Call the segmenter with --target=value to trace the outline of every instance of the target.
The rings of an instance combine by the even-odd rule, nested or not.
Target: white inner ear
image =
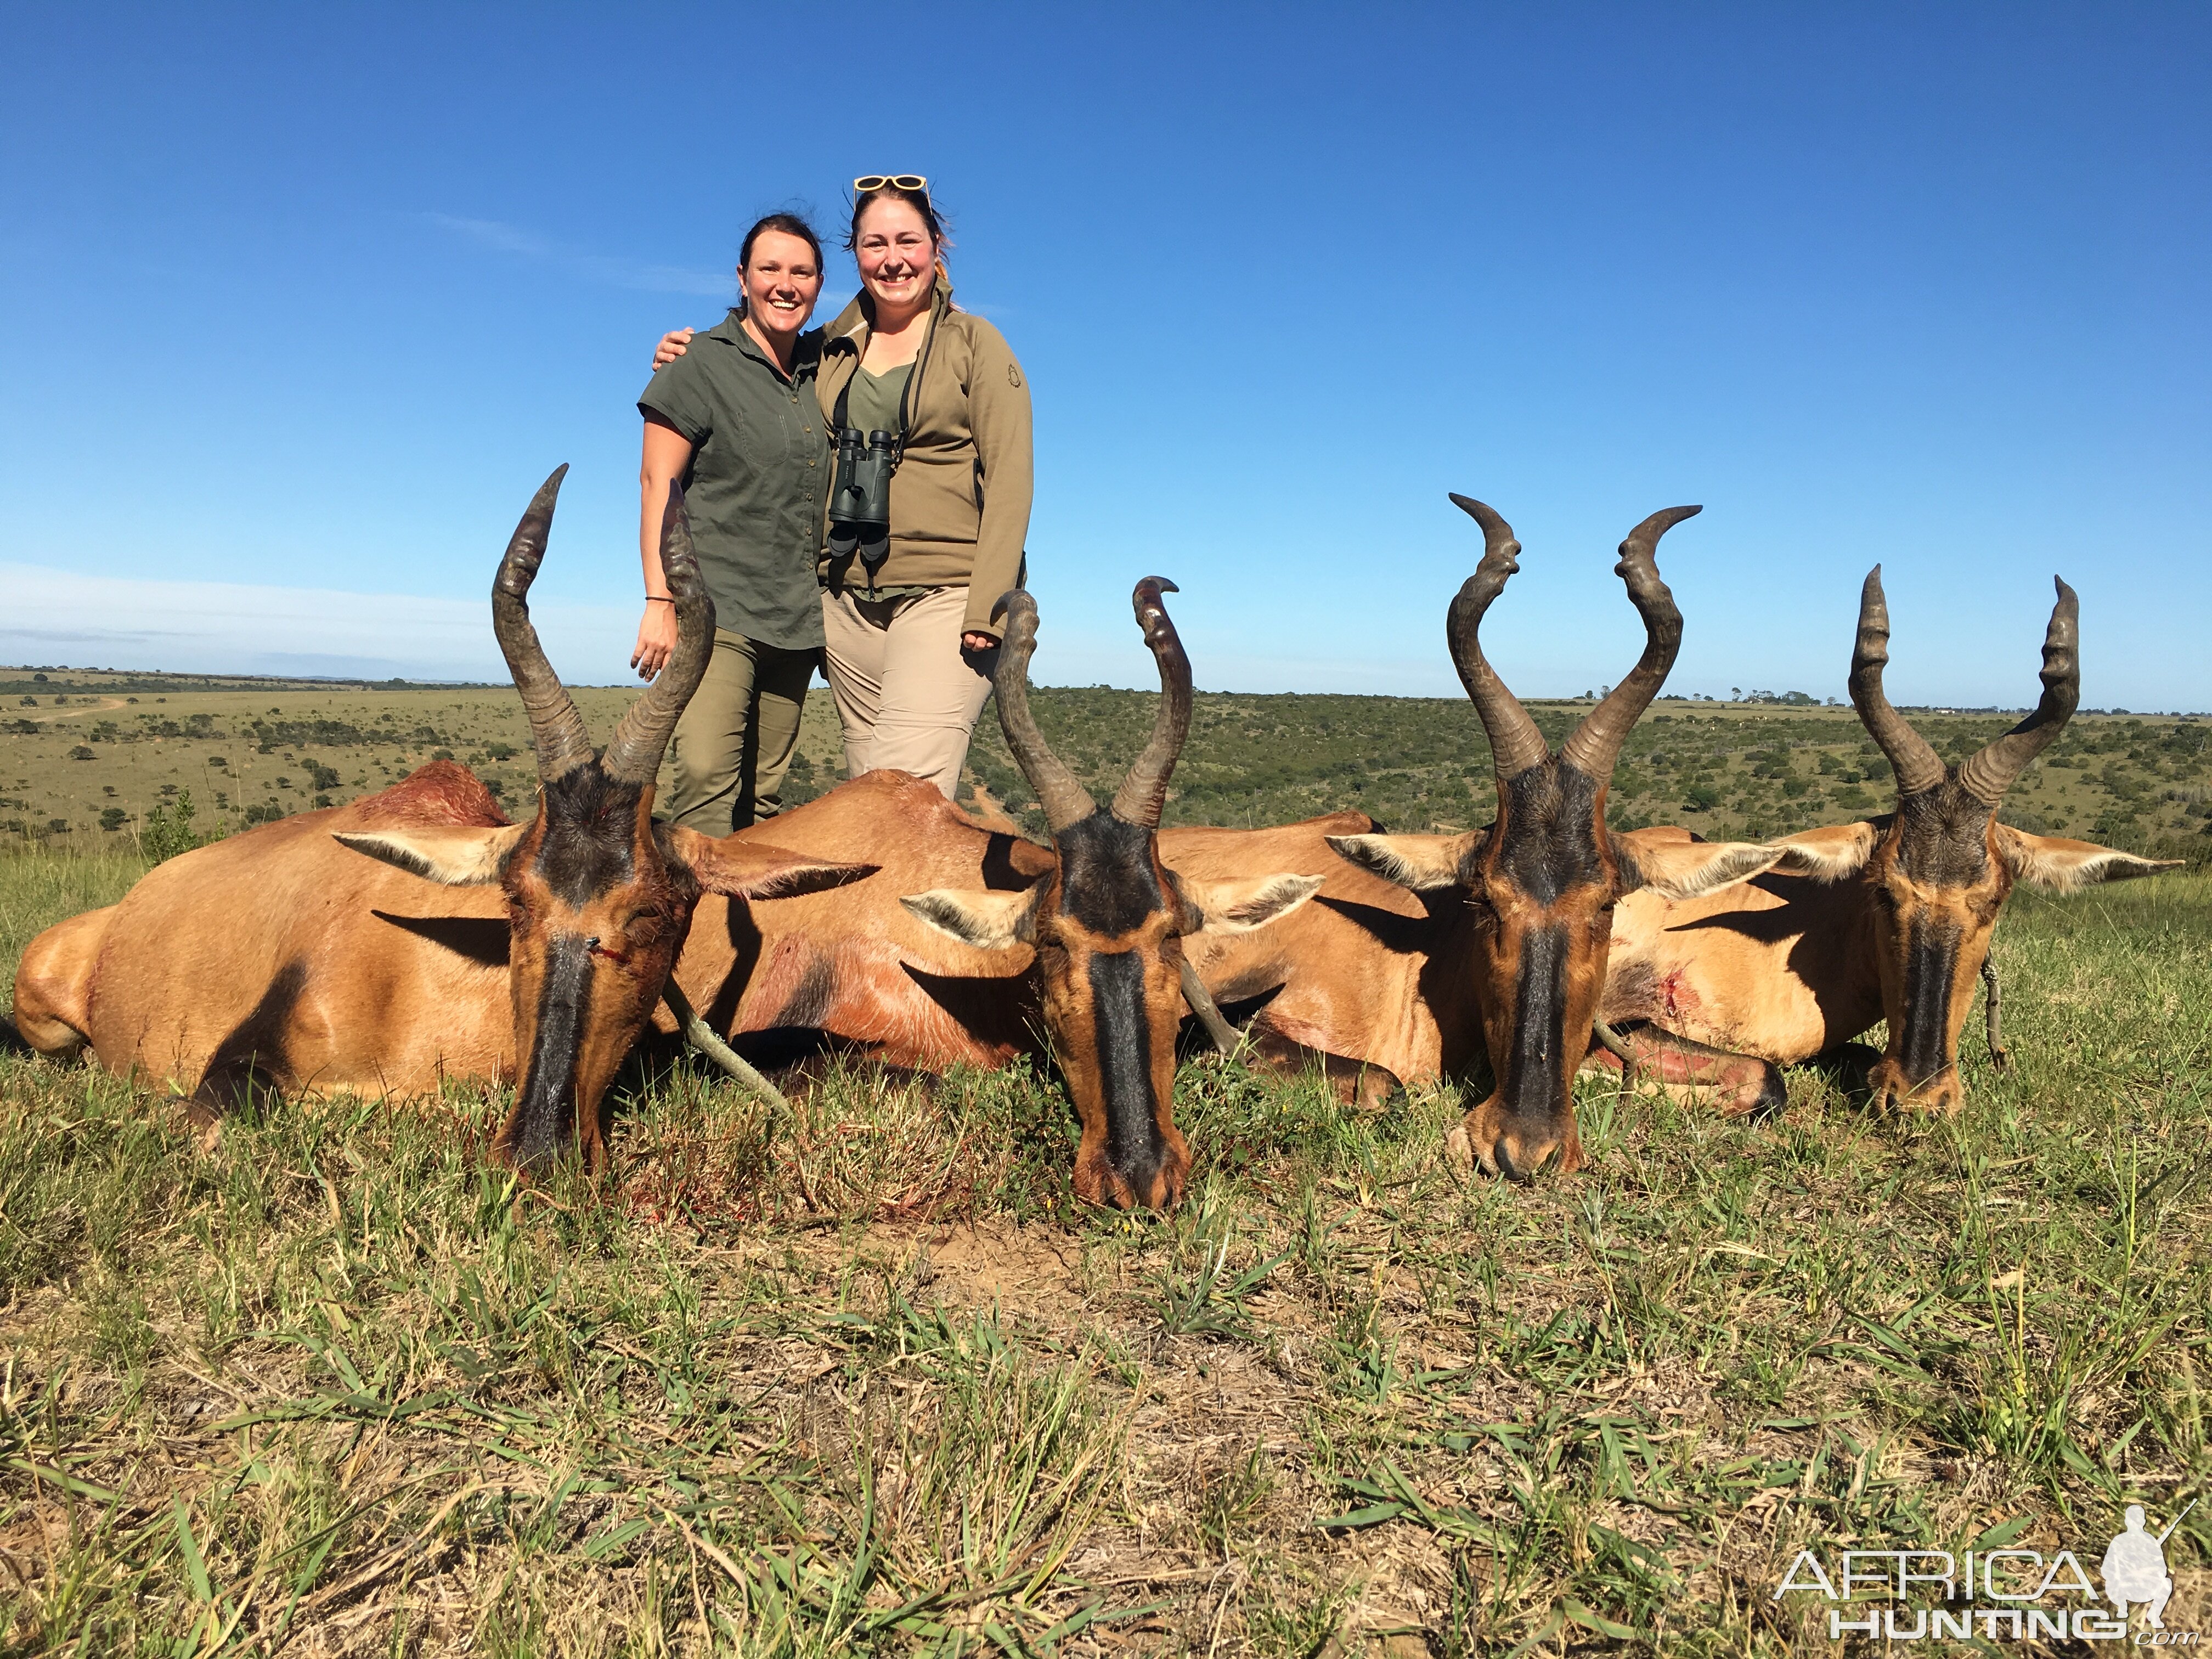
[[[1838,829],[1826,829],[1782,837],[1771,844],[1781,854],[1772,867],[1780,873],[1808,877],[1818,881],[1833,882],[1863,871],[1879,839],[1874,824],[1863,823]]]
[[[1245,881],[1198,881],[1177,878],[1186,896],[1201,914],[1200,932],[1215,934],[1233,934],[1249,931],[1284,916],[1301,906],[1322,887],[1325,878],[1285,873]]]
[[[2154,860],[2094,844],[2033,836],[2001,824],[1997,830],[2008,863],[2017,878],[2036,887],[2064,892],[2105,882],[2142,878],[2179,866],[2182,860]]]
[[[1669,899],[1690,899],[1707,894],[1760,873],[1776,865],[1784,856],[1779,848],[1747,843],[1687,844],[1631,849],[1646,885]]]
[[[918,919],[970,945],[987,950],[1002,949],[1029,941],[1034,912],[1044,884],[1016,891],[934,890],[902,896],[899,902]]]
[[[333,837],[347,848],[442,885],[483,885],[498,881],[507,858],[528,827],[519,824],[491,828],[459,827],[340,833]]]
[[[1325,837],[1330,848],[1340,856],[1394,884],[1414,891],[1432,890],[1457,885],[1463,838],[1454,835],[1369,835]]]

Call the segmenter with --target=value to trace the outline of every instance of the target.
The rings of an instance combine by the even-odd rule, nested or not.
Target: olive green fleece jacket
[[[1002,595],[1024,582],[1024,545],[1033,495],[1031,406],[1024,374],[998,329],[979,317],[953,309],[949,279],[939,274],[926,355],[916,358],[906,444],[890,487],[890,548],[872,585],[876,587],[967,585],[970,590],[963,629],[1000,636],[1003,623],[993,615]],[[865,295],[857,297],[827,329],[815,388],[826,423],[834,423],[836,404],[866,349],[869,325]],[[860,585],[866,580],[855,556],[833,559],[824,546],[818,570],[827,586]]]

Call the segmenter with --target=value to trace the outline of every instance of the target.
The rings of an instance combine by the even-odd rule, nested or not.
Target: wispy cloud
[[[428,222],[453,235],[489,250],[558,267],[586,282],[637,290],[727,297],[734,292],[734,274],[667,264],[658,264],[599,254],[568,246],[526,228],[501,222],[431,212],[422,216]]]
[[[198,581],[149,580],[88,574],[38,565],[0,563],[0,587],[10,599],[0,622],[0,661],[198,672],[254,672],[285,675],[501,680],[507,676],[491,634],[488,605],[477,600]],[[623,679],[637,619],[622,607],[538,601],[532,617],[558,671],[573,684],[612,684]]]

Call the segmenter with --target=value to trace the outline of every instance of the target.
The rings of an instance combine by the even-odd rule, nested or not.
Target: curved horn
[[[1035,599],[1026,590],[1009,591],[1000,602],[1006,616],[1005,634],[994,682],[1001,729],[1015,760],[1036,793],[1054,836],[1096,811],[1095,802],[1069,769],[1054,755],[1038,730],[1027,698],[1027,669],[1035,648],[1038,617]]]
[[[1447,640],[1453,662],[1490,739],[1496,776],[1501,783],[1547,761],[1550,749],[1531,717],[1486,660],[1479,642],[1479,627],[1486,611],[1518,567],[1516,557],[1521,548],[1509,524],[1486,503],[1453,493],[1449,498],[1481,525],[1486,548],[1475,572],[1466,581],[1447,612]]]
[[[1562,747],[1561,756],[1601,785],[1608,782],[1626,737],[1665,681],[1679,652],[1682,631],[1681,616],[1656,567],[1656,548],[1661,538],[1674,526],[1701,512],[1701,505],[1666,508],[1646,518],[1620,545],[1620,558],[1615,568],[1647,629],[1647,642],[1635,666],[1581,722]]]
[[[565,463],[555,470],[536,494],[515,530],[500,564],[491,594],[494,631],[529,720],[541,781],[550,782],[591,760],[593,750],[584,720],[550,664],[529,617],[526,597],[544,556],[558,493],[568,465]]]
[[[1991,742],[1962,764],[1958,774],[1960,787],[1984,804],[1995,806],[2028,764],[2058,736],[2077,707],[2080,692],[2077,594],[2060,579],[2053,577],[2057,598],[2047,628],[2040,678],[2044,688],[2037,708],[2011,731]]]
[[[1125,822],[1148,829],[1158,828],[1170,780],[1188,735],[1193,712],[1192,672],[1176,630],[1164,606],[1163,592],[1179,592],[1176,583],[1153,575],[1138,582],[1133,592],[1133,607],[1146,643],[1155,656],[1161,680],[1162,698],[1152,738],[1115,793],[1110,811]]]
[[[660,558],[678,621],[678,638],[671,657],[652,684],[623,715],[601,757],[602,770],[613,781],[642,787],[653,783],[678,720],[702,681],[714,649],[714,608],[702,576],[691,542],[681,487],[672,479],[661,529]]]
[[[1934,749],[1890,704],[1882,688],[1882,672],[1888,661],[1889,621],[1879,563],[1869,574],[1863,585],[1856,640],[1849,680],[1849,696],[1864,726],[1892,764],[1901,796],[1918,793],[1939,784],[1946,769]]]

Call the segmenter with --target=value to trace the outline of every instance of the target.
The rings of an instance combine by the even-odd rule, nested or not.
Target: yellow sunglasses
[[[913,174],[864,175],[853,179],[853,188],[856,193],[865,194],[890,186],[904,191],[926,191],[928,181],[926,176]]]

